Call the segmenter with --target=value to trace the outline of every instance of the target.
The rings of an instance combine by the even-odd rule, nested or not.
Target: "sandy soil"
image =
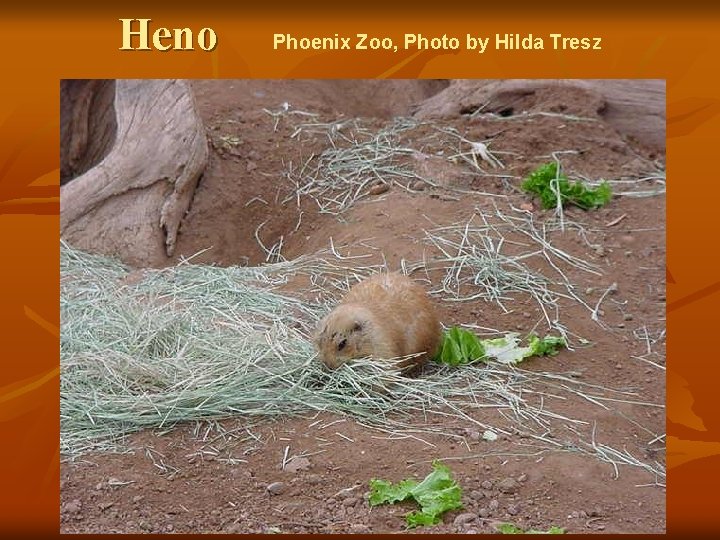
[[[370,478],[400,479],[428,474],[432,459],[445,459],[463,489],[464,509],[446,514],[443,523],[418,533],[492,532],[498,522],[511,522],[525,528],[564,527],[568,532],[657,533],[665,532],[665,490],[650,473],[636,466],[619,466],[617,478],[612,464],[573,451],[536,453],[521,436],[502,436],[493,443],[482,439],[470,423],[447,425],[462,438],[431,436],[395,439],[341,416],[329,414],[262,422],[239,417],[222,421],[224,437],[210,424],[181,425],[166,433],[142,432],[129,437],[130,454],[91,454],[61,467],[61,532],[228,532],[361,533],[402,532],[409,505],[369,507],[366,499]],[[294,189],[284,172],[327,147],[326,137],[291,138],[294,123],[284,119],[276,126],[263,107],[276,112],[284,102],[328,122],[342,115],[361,118],[371,129],[387,125],[394,117],[410,115],[448,85],[442,81],[194,81],[193,86],[212,146],[211,159],[178,239],[179,255],[189,256],[210,247],[193,260],[228,265],[263,263],[267,257],[258,240],[267,248],[282,240],[282,254],[288,258],[329,248],[329,238],[346,253],[370,255],[372,262],[384,258],[390,268],[434,255],[423,240],[427,228],[467,221],[476,212],[527,205],[539,221],[552,216],[518,188],[519,180],[477,175],[430,152],[410,157],[416,170],[434,178],[439,186],[408,190],[398,186],[360,201],[339,217],[319,213],[314,200],[286,198]],[[567,275],[594,307],[610,283],[618,286],[601,304],[605,330],[591,320],[585,308],[571,304],[564,313],[575,332],[593,342],[593,346],[527,362],[526,369],[575,374],[587,383],[635,389],[642,403],[662,404],[665,400],[665,371],[632,357],[646,355],[649,343],[637,336],[644,330],[657,337],[665,326],[665,196],[639,198],[617,197],[600,211],[567,210],[566,217],[584,224],[585,238],[574,229],[552,236],[553,244],[602,268],[601,278],[576,270]],[[506,166],[502,173],[519,179],[560,149],[578,152],[561,156],[566,171],[591,178],[642,177],[665,153],[615,130],[602,117],[602,98],[573,88],[539,92],[515,100],[503,121],[470,111],[436,121],[455,128],[470,141],[489,140]],[[652,440],[666,432],[664,408],[634,403],[607,403],[607,409],[587,400],[556,405],[596,428],[597,441],[648,462],[665,463],[664,443]],[[541,315],[538,307],[519,295],[508,313],[486,302],[437,302],[443,322],[527,331]],[[536,115],[514,118],[524,110],[594,118],[594,122],[572,121],[560,116]],[[664,338],[651,345],[653,362],[665,365]],[[408,144],[422,142],[433,128],[410,133]],[[443,274],[431,269],[424,277],[437,286]],[[281,467],[288,446],[290,457],[304,455]],[[491,420],[500,413],[489,408],[484,414]]]

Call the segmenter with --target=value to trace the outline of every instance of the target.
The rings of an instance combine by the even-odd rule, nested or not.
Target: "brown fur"
[[[374,275],[353,286],[348,292],[340,304],[319,323],[314,340],[322,362],[333,370],[352,358],[371,357],[378,359],[388,359],[418,353],[422,354],[397,365],[402,368],[419,366],[434,355],[440,340],[441,328],[432,303],[422,286],[402,274],[391,273]]]

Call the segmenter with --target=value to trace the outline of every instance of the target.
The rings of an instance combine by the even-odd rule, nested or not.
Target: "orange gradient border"
[[[426,7],[410,4],[379,7],[365,3],[345,8],[276,3],[253,7],[155,5],[130,1],[121,8],[93,8],[54,4],[10,7],[3,13],[0,40],[4,81],[0,86],[0,204],[2,369],[0,373],[0,532],[56,535],[59,527],[59,254],[59,79],[68,78],[659,78],[667,80],[668,232],[667,238],[668,396],[668,532],[675,535],[710,533],[720,528],[717,488],[720,480],[720,411],[714,394],[720,381],[715,322],[720,311],[720,263],[716,206],[720,201],[716,159],[720,126],[719,11],[687,3],[667,9],[655,4],[604,4],[604,10],[542,4],[513,5],[514,14],[501,13],[498,7],[482,7],[482,2]],[[365,33],[399,39],[406,32],[431,36],[506,33],[603,37],[603,51],[511,51],[487,53],[434,51],[373,52],[369,51],[273,51],[272,34],[276,32],[305,36]],[[213,28],[219,38],[215,51],[158,52],[120,51],[121,18],[152,18],[154,26]]]

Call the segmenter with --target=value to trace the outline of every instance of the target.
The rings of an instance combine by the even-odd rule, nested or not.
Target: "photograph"
[[[300,78],[59,79],[60,533],[469,534],[511,533],[604,534],[666,533],[666,80],[659,78],[556,79]]]

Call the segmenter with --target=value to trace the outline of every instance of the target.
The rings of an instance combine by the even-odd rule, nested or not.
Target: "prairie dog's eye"
[[[347,341],[348,340],[344,339],[340,341],[337,346],[338,351],[340,351],[344,349],[347,343]]]

